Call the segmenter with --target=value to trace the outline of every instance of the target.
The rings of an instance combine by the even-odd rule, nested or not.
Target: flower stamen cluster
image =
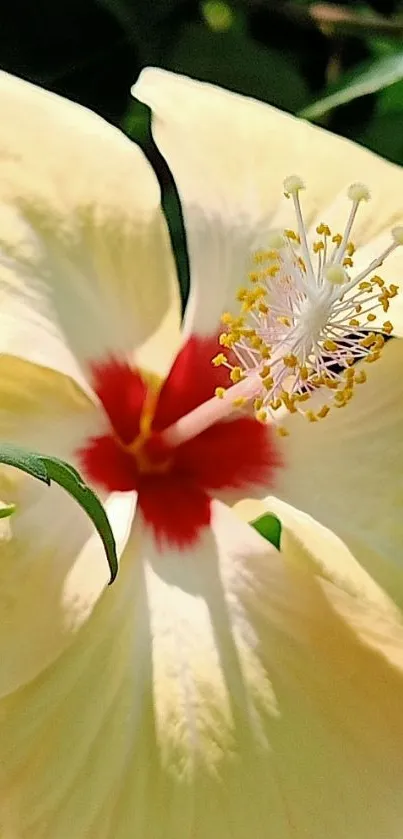
[[[327,224],[321,222],[316,229],[317,237],[309,248],[299,196],[304,186],[300,178],[292,176],[284,181],[285,196],[293,200],[297,223],[296,229],[275,230],[269,237],[268,250],[256,252],[248,284],[238,290],[237,298],[242,308],[238,317],[225,312],[222,318],[224,329],[220,336],[222,351],[211,360],[214,366],[224,365],[228,368],[231,381],[236,384],[252,376],[255,382],[254,407],[256,418],[262,422],[273,419],[277,410],[283,405],[290,413],[300,412],[312,423],[325,418],[331,409],[345,407],[353,396],[355,388],[367,381],[364,369],[356,370],[355,363],[362,360],[369,364],[379,360],[387,336],[393,332],[393,325],[386,317],[391,301],[398,293],[398,285],[387,285],[377,271],[389,254],[403,243],[403,227],[393,228],[391,244],[361,272],[353,274],[355,246],[350,236],[359,205],[370,198],[366,185],[352,184],[347,192],[352,204],[343,233],[332,232]],[[326,395],[321,405],[313,410],[310,401],[321,387]],[[239,407],[250,395],[250,389],[248,395],[234,394],[234,407]],[[232,388],[226,393],[220,389],[219,398],[230,398]]]

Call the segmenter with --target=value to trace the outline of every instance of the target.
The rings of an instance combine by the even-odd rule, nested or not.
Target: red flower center
[[[185,547],[195,541],[201,529],[210,523],[211,498],[218,494],[223,497],[226,492],[231,493],[231,500],[247,495],[257,484],[271,489],[275,469],[282,464],[272,432],[253,418],[239,413],[210,427],[194,438],[172,449],[163,440],[162,433],[167,427],[211,397],[216,387],[229,385],[226,368],[213,368],[211,360],[218,350],[217,340],[192,337],[181,350],[165,382],[161,383],[157,378],[132,369],[125,361],[111,359],[93,366],[93,385],[110,423],[110,433],[89,440],[79,453],[83,470],[90,481],[109,491],[137,491],[139,507],[145,521],[153,530],[158,542]]]

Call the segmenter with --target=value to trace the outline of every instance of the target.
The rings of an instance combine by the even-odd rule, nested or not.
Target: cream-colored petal
[[[0,355],[0,440],[22,446],[32,450],[62,458],[68,458],[86,437],[104,428],[106,422],[100,409],[72,379],[54,371],[10,355]]]
[[[297,414],[287,415],[281,420],[291,433],[281,441],[285,465],[284,470],[279,470],[273,493],[298,508],[305,511],[339,535],[350,547],[356,558],[402,607],[403,603],[403,403],[403,340],[395,339],[387,343],[379,361],[372,365],[362,364],[368,376],[366,384],[360,385],[350,403],[344,409],[333,409],[323,421],[310,423]],[[318,407],[323,400],[323,394],[319,392],[317,398]]]
[[[80,378],[80,368],[90,360],[112,353],[131,353],[154,332],[170,305],[177,297],[175,273],[168,235],[160,204],[160,192],[156,178],[140,149],[115,128],[82,107],[3,73],[0,77],[0,108],[2,116],[0,128],[0,350],[70,374]]]
[[[381,307],[377,310],[377,325],[381,326],[385,320],[389,320],[393,325],[393,336],[403,337],[403,247],[400,246],[384,260],[385,261],[376,273],[380,275],[387,285],[393,284],[399,287],[398,295],[390,300],[388,312],[384,313]],[[367,268],[369,264],[388,248],[391,243],[392,239],[390,230],[386,229],[358,250],[354,256],[354,271],[359,273]]]
[[[280,551],[286,550],[290,532],[309,554],[309,561],[313,572],[334,583],[339,587],[357,595],[364,606],[370,602],[388,610],[390,614],[394,613],[396,620],[401,621],[401,611],[393,605],[391,600],[387,595],[363,568],[342,540],[334,533],[304,512],[295,508],[274,496],[269,496],[264,500],[244,499],[234,505],[233,510],[244,521],[251,523],[256,519],[267,514],[276,516],[281,524]],[[307,567],[307,558],[304,552],[301,567]]]
[[[74,825],[74,839],[266,839],[375,839],[400,836],[403,825],[402,781],[403,630],[395,610],[382,595],[366,596],[365,572],[350,558],[345,558],[345,582],[322,574],[317,540],[312,553],[308,528],[302,542],[287,530],[281,555],[229,510],[216,501],[212,527],[195,550],[181,555],[169,550],[160,555],[138,523],[127,546],[116,584],[107,590],[73,644],[48,671],[0,704],[1,765],[0,784],[0,824],[5,835],[26,839],[69,839]]]
[[[13,467],[1,467],[0,472],[0,496],[3,502],[16,504],[16,511],[10,519],[0,520],[0,697],[36,675],[53,661],[68,644],[90,611],[108,580],[108,566],[100,539],[88,517],[67,493],[55,485],[50,488]],[[77,466],[76,452],[88,438],[103,431],[103,416],[72,381],[60,374],[14,357],[2,356],[0,360],[0,440],[63,459]],[[105,499],[120,543],[131,520],[131,511],[126,507],[134,502],[129,495],[120,501]],[[82,579],[82,568],[87,576]]]
[[[245,280],[251,250],[264,243],[269,227],[295,226],[291,203],[283,197],[283,179],[290,174],[298,173],[308,185],[303,200],[306,220],[309,224],[342,194],[351,182],[364,181],[370,186],[373,198],[360,212],[356,244],[365,243],[385,228],[402,221],[401,194],[403,183],[403,170],[353,143],[281,112],[267,105],[191,79],[156,69],[145,69],[133,89],[133,94],[152,108],[154,136],[174,175],[182,201],[190,254],[192,289],[187,318],[187,329],[208,332],[216,328],[221,312],[234,308],[235,291]],[[333,207],[332,220],[336,224],[346,221],[344,200],[336,212]]]

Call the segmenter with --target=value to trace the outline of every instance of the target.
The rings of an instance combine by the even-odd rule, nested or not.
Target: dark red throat
[[[272,487],[275,470],[281,465],[281,458],[272,431],[249,416],[237,414],[227,421],[217,423],[187,442],[173,449],[167,448],[160,433],[178,419],[212,397],[216,387],[230,385],[227,369],[213,367],[210,360],[220,349],[216,338],[207,339],[191,337],[180,351],[166,380],[160,386],[139,371],[131,369],[127,362],[112,358],[93,366],[93,386],[102,404],[110,423],[110,433],[89,440],[79,453],[82,469],[90,481],[108,491],[137,491],[139,507],[146,523],[151,527],[159,543],[185,548],[196,540],[202,528],[209,525],[211,498],[230,491],[232,500],[248,495],[257,486]]]

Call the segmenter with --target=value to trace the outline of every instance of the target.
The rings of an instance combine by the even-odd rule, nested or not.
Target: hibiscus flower
[[[113,128],[80,107],[3,74],[1,82],[0,337],[1,438],[65,459],[79,467],[102,497],[117,539],[121,571],[110,589],[101,544],[85,516],[57,487],[49,490],[11,470],[1,471],[1,501],[16,504],[16,514],[1,523],[0,832],[8,839],[163,839],[374,838],[400,835],[403,823],[402,780],[403,627],[397,602],[402,594],[399,539],[402,486],[400,339],[379,340],[392,323],[399,332],[399,195],[400,170],[355,146],[258,103],[156,70],[143,73],[134,93],[153,108],[155,139],[170,165],[182,199],[191,266],[191,295],[181,330],[174,263],[155,176],[140,150]],[[306,275],[305,224],[320,228],[323,245],[348,217],[356,202],[354,277],[367,270],[377,309],[387,307],[384,320],[344,325],[341,339],[328,341],[315,382],[309,359],[293,363],[287,312],[279,311],[273,324],[262,298],[242,295],[252,255],[270,239],[276,257],[263,255],[258,272],[275,266],[278,284],[264,276],[266,298]],[[323,328],[327,329],[350,278],[342,229],[334,244],[334,274],[317,262],[317,284],[329,282],[335,295]],[[280,552],[247,523],[258,510],[276,510],[283,524]],[[239,346],[235,317],[256,317],[248,356]],[[303,227],[299,219],[301,181],[288,175],[300,171],[307,185]],[[380,286],[372,281],[374,266],[387,253]],[[293,285],[284,298],[294,314],[299,298]],[[331,404],[328,416],[319,416],[325,391]],[[303,416],[306,392],[315,421]],[[373,202],[365,203],[364,181],[370,184]],[[337,388],[326,387],[323,376],[337,379]],[[291,200],[278,201],[284,182]],[[286,388],[281,363],[294,383]],[[360,381],[369,356],[368,382]]]

